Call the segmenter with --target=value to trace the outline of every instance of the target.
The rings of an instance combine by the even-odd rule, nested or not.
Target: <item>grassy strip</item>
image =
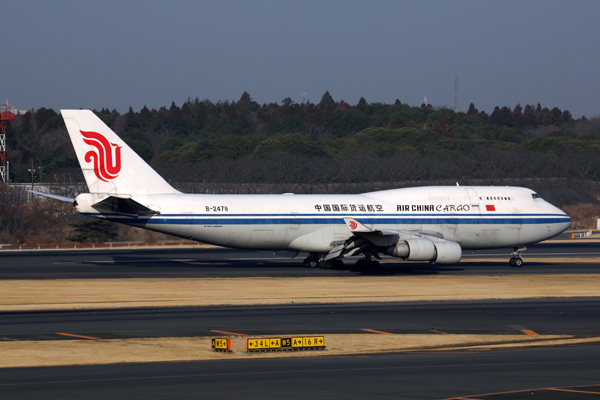
[[[437,335],[431,334],[409,335],[346,334],[335,334],[325,336],[327,349],[322,351],[309,351],[258,353],[245,353],[244,348],[244,338],[232,337],[232,353],[216,353],[211,350],[210,338],[160,338],[138,339],[86,340],[0,342],[0,368],[103,364],[178,361],[272,358],[279,357],[325,356],[378,353],[405,351],[435,351],[502,348],[564,345],[597,342],[600,338],[578,338],[558,335],[546,336],[506,335]]]
[[[337,303],[405,301],[507,299],[585,297],[600,297],[600,274],[550,274],[546,275],[516,275],[460,276],[443,275],[417,276],[412,275],[282,278],[266,278],[124,279],[13,280],[0,281],[0,311],[74,309],[181,306]]]

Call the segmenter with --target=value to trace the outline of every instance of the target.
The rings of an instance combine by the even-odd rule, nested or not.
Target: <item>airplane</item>
[[[60,110],[90,192],[73,198],[38,192],[34,193],[73,203],[77,211],[81,214],[215,245],[233,248],[289,252],[294,256],[301,252],[308,252],[303,265],[312,268],[337,268],[343,266],[343,258],[363,255],[356,263],[356,268],[377,268],[381,254],[400,258],[406,261],[426,261],[438,264],[454,264],[461,260],[463,250],[514,248],[510,260],[510,266],[522,267],[525,246],[551,238],[561,233],[571,225],[571,217],[549,203],[532,190],[519,187],[479,186],[448,186],[404,188],[357,194],[335,195],[303,195],[290,193],[254,195],[184,194],[173,188],[90,110]]]

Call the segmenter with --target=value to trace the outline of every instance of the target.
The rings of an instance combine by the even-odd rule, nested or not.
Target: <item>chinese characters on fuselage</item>
[[[317,204],[313,207],[318,211],[331,212],[384,212],[383,206],[379,204],[375,205],[371,204]]]
[[[423,204],[403,204],[396,206],[396,212],[403,212],[468,212],[471,208],[469,204],[457,205],[445,205]],[[384,212],[384,206],[379,204],[375,205],[371,204],[317,204],[313,207],[319,212]]]

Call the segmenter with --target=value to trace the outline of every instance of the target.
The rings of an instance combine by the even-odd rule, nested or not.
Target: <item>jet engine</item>
[[[405,259],[407,261],[428,261],[441,264],[450,264],[459,262],[462,255],[462,251],[461,247],[458,243],[444,240],[434,241],[424,238],[413,238],[415,239],[399,240],[393,245],[386,248],[385,254]]]

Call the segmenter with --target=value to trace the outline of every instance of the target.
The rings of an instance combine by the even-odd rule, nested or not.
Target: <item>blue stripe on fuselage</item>
[[[326,216],[322,214],[294,215],[242,215],[184,215],[188,218],[180,218],[184,216],[179,214],[132,218],[121,216],[117,214],[95,214],[86,214],[92,216],[101,216],[114,221],[162,225],[285,225],[300,224],[319,225],[346,224],[341,216]],[[496,225],[539,224],[564,223],[572,221],[568,216],[557,214],[528,214],[524,215],[504,214],[483,217],[476,215],[444,216],[423,214],[417,217],[382,215],[344,215],[349,216],[364,224],[404,225],[453,224]]]

